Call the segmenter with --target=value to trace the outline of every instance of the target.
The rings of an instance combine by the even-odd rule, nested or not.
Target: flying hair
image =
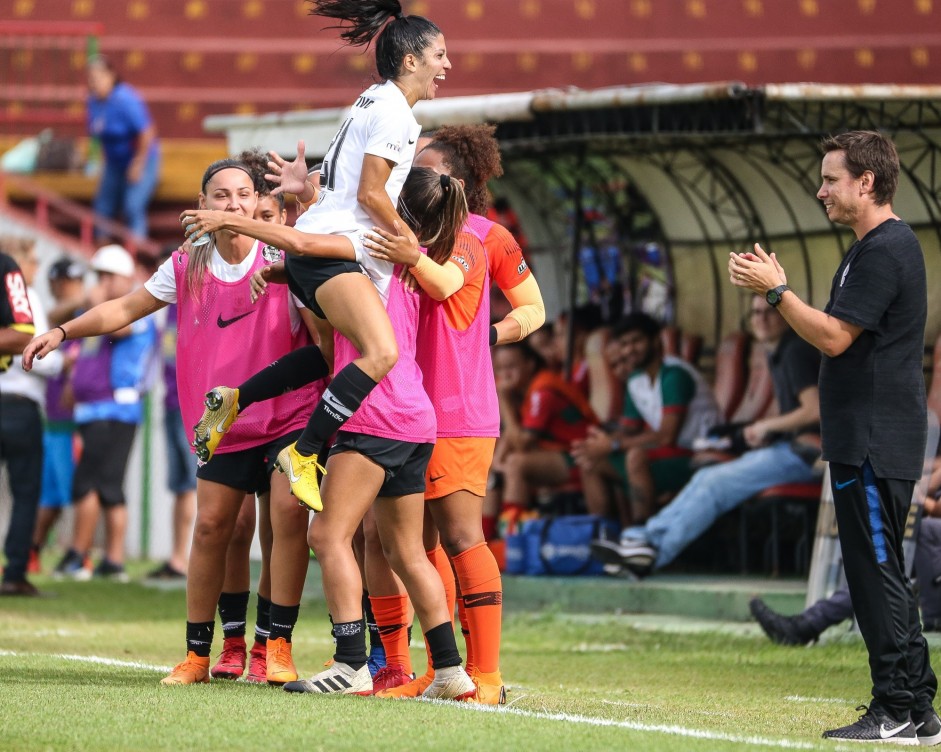
[[[325,27],[331,29],[342,29],[340,36],[349,46],[368,46],[376,39],[376,63],[379,76],[384,80],[391,80],[398,77],[404,57],[409,53],[421,58],[423,50],[430,46],[441,30],[424,16],[405,16],[399,0],[308,0],[311,5],[310,14],[340,21],[337,25]]]

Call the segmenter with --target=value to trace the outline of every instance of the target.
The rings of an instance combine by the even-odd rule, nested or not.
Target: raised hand
[[[269,151],[271,159],[268,163],[269,173],[265,173],[265,179],[276,184],[276,188],[271,191],[271,195],[277,195],[283,193],[291,193],[297,196],[304,196],[308,188],[308,173],[305,158],[305,144],[301,139],[297,145],[297,156],[292,162],[288,162],[273,151]]]

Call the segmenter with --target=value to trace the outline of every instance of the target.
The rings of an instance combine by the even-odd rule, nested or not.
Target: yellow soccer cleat
[[[224,435],[235,421],[238,416],[238,405],[239,389],[220,386],[208,392],[204,401],[205,409],[202,416],[194,428],[194,437],[193,446],[198,459],[204,463],[211,459]]]
[[[506,703],[506,692],[500,672],[488,673],[483,673],[473,669],[470,674],[476,688],[474,695],[468,698],[468,702],[492,705],[502,705]]]
[[[298,675],[292,656],[292,645],[283,638],[269,639],[267,643],[266,664],[266,674],[268,685],[283,685],[288,682],[297,681]]]
[[[281,451],[277,458],[277,464],[280,471],[287,475],[292,492],[301,504],[316,512],[322,511],[323,507],[318,481],[317,472],[326,473],[325,469],[317,463],[317,454],[306,457],[299,454],[296,450],[296,444],[292,443]]]
[[[185,685],[199,683],[209,683],[209,657],[200,657],[190,650],[185,660],[175,666],[169,675],[160,681],[162,685]]]

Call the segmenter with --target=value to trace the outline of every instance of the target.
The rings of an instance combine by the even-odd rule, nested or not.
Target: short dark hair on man
[[[873,131],[854,131],[825,138],[819,145],[824,154],[840,150],[844,151],[844,159],[846,168],[854,178],[858,178],[867,170],[872,172],[874,176],[873,190],[875,202],[879,207],[891,203],[897,190],[900,168],[899,158],[895,145],[889,137],[881,133]]]
[[[634,312],[629,314],[616,323],[612,329],[612,335],[616,338],[634,331],[639,331],[646,335],[649,340],[654,340],[659,336],[661,329],[661,324],[648,314],[641,312]]]

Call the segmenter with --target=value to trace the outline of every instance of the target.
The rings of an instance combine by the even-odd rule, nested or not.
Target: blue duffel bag
[[[611,520],[591,515],[577,515],[543,518],[524,522],[518,533],[507,538],[506,545],[506,573],[511,574],[571,576],[576,575],[598,575],[603,573],[602,564],[591,557],[590,542],[597,538],[617,539],[619,526]]]

